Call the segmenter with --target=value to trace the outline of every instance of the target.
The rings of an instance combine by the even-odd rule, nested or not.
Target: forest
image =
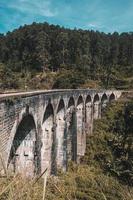
[[[133,82],[133,32],[120,34],[116,32],[106,34],[102,32],[77,29],[72,29],[74,30],[64,28],[57,25],[50,25],[47,23],[35,23],[21,27],[11,32],[7,32],[6,35],[0,33],[0,89],[24,89],[25,84],[30,89],[35,89],[42,88],[46,89],[57,88],[76,88],[97,87],[108,88],[127,89],[132,88]]]

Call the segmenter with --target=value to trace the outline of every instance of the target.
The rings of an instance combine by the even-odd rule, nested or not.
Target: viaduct
[[[101,117],[104,107],[112,101],[118,99],[122,93],[114,90],[101,90],[79,89],[77,90],[61,90],[39,91],[8,94],[0,94],[0,155],[3,160],[4,164],[9,171],[25,174],[27,176],[33,176],[36,174],[41,173],[47,168],[50,175],[56,173],[56,170],[60,168],[65,171],[67,168],[67,164],[70,159],[76,162],[80,162],[81,157],[84,156],[86,148],[86,134],[91,134],[93,127],[93,120]],[[0,164],[0,168],[2,171],[2,164]]]

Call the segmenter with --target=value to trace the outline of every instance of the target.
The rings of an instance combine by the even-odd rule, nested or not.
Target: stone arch
[[[82,109],[83,107],[83,97],[80,95],[78,98],[77,104],[77,108],[81,108],[80,107],[82,103]]]
[[[68,108],[70,108],[74,106],[75,106],[75,102],[73,97],[70,97],[68,103]]]
[[[67,160],[71,160],[76,161],[77,157],[77,122],[76,115],[75,102],[73,97],[70,97],[68,103],[67,111],[66,116],[67,132],[66,130],[67,138],[66,142],[67,152]]]
[[[46,108],[44,113],[42,125],[42,140],[41,157],[41,166],[42,172],[47,168],[50,174],[52,172],[54,163],[54,158],[55,154],[54,149],[55,141],[53,128],[54,124],[54,112],[53,107],[51,103],[49,103]]]
[[[102,114],[104,110],[107,105],[108,101],[108,98],[106,94],[105,93],[102,95],[101,102],[101,114]]]
[[[115,96],[113,92],[109,97],[109,102],[111,102],[115,100]]]
[[[92,129],[92,122],[93,124],[92,119],[92,99],[90,95],[88,95],[85,102],[85,127],[86,133],[91,133]]]
[[[101,98],[101,100],[102,102],[107,101],[108,101],[108,97],[107,97],[106,93],[104,93]]]
[[[63,99],[60,99],[57,110],[57,113],[60,113],[62,110],[63,109],[65,113],[65,104]]]
[[[93,104],[93,117],[94,119],[98,119],[100,115],[100,98],[98,94],[97,93],[94,97]]]
[[[78,97],[77,106],[77,161],[79,162],[81,157],[84,155],[85,141],[84,143],[85,136],[86,138],[84,131],[84,104],[83,97],[81,96]]]
[[[87,95],[85,103],[86,103],[86,105],[91,103],[92,101],[92,99],[90,95]]]
[[[56,126],[56,140],[57,156],[56,160],[57,166],[57,167],[61,168],[66,169],[66,146],[65,142],[66,136],[66,132],[65,115],[65,104],[63,99],[60,100],[57,110],[56,119],[57,128]]]
[[[95,94],[93,102],[96,103],[94,102],[99,102],[100,100],[100,98],[98,94]]]
[[[16,173],[20,173],[27,176],[33,176],[37,173],[38,169],[41,166],[38,166],[39,162],[39,156],[37,146],[38,148],[37,134],[35,122],[33,116],[29,114],[25,114],[19,124],[14,137],[10,153],[8,165],[9,169],[13,170]]]

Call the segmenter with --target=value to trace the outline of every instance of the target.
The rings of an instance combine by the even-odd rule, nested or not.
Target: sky
[[[25,24],[30,24],[34,22],[47,22],[51,24],[57,24],[71,29],[76,28],[91,30],[96,30],[107,33],[110,32],[128,32],[133,31],[133,0],[0,0],[0,33],[5,33]]]

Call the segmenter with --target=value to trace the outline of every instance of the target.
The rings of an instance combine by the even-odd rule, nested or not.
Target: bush
[[[60,73],[59,74],[56,79],[55,84],[54,82],[53,88],[55,88],[60,89],[58,88],[67,89],[75,89],[80,88],[82,84],[84,84],[86,79],[85,76],[78,71],[65,70]]]

